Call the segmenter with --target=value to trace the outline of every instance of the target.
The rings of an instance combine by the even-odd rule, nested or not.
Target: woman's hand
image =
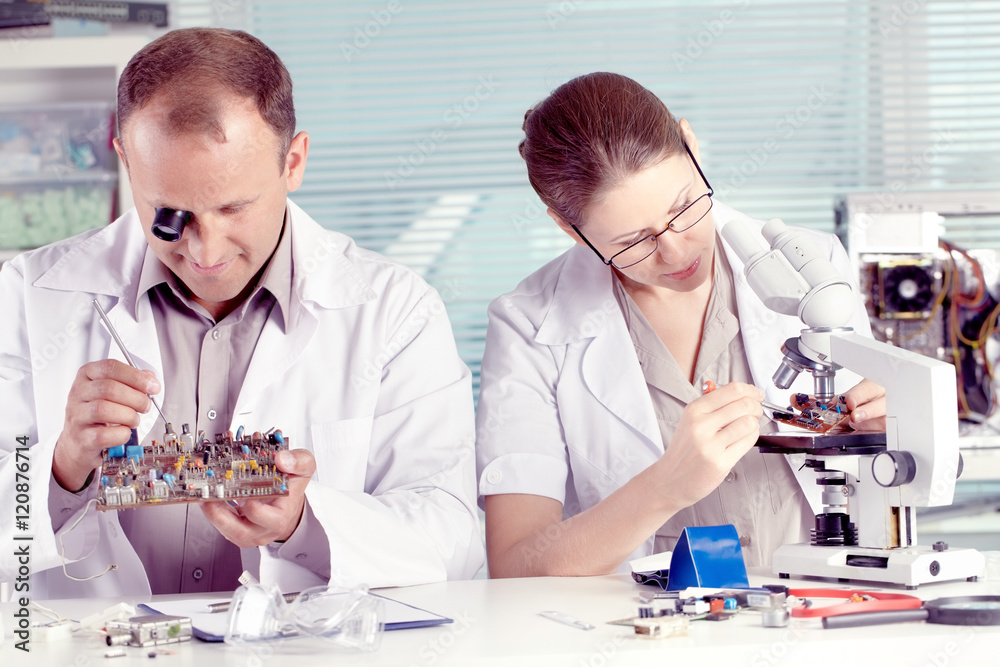
[[[723,386],[693,401],[685,408],[673,438],[662,457],[653,467],[658,468],[665,481],[663,488],[667,504],[676,510],[696,503],[717,488],[736,463],[753,447],[759,436],[759,419],[763,412],[761,404],[765,394],[753,385],[735,382]]]
[[[855,430],[864,431],[884,431],[886,427],[886,412],[885,389],[881,386],[865,379],[843,395],[844,402],[851,413],[850,424]]]

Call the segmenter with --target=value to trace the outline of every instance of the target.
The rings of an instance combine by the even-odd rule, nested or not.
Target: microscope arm
[[[899,493],[897,506],[931,507],[951,504],[959,465],[958,442],[957,396],[955,370],[950,364],[910,351],[852,333],[829,336],[831,356],[842,367],[857,372],[886,388],[886,447],[888,452],[908,452],[913,458],[915,473],[912,482],[892,487],[892,493]]]

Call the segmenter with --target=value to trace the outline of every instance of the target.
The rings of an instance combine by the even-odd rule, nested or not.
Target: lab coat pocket
[[[373,420],[371,416],[310,425],[310,430],[314,455],[317,467],[315,478],[321,483],[343,491],[364,491]]]

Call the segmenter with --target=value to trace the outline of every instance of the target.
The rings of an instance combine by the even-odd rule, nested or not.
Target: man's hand
[[[108,359],[89,363],[80,368],[69,393],[66,406],[64,426],[55,446],[52,468],[55,479],[65,489],[75,492],[83,487],[90,473],[102,464],[102,450],[124,444],[129,441],[131,429],[138,426],[140,419],[139,414],[147,412],[151,407],[150,395],[160,392],[160,384],[152,372],[137,370],[119,361]]]
[[[234,512],[229,504],[221,502],[208,502],[200,504],[204,514],[226,539],[241,548],[261,546],[277,541],[285,541],[293,534],[299,523],[305,503],[305,489],[316,468],[315,460],[311,452],[299,449],[278,452],[275,458],[277,468],[288,475],[288,495],[264,500],[253,499],[241,502],[239,513]]]

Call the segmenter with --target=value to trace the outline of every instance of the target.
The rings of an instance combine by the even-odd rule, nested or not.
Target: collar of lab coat
[[[31,264],[44,267],[38,275],[25,275],[32,285],[48,290],[89,294],[103,302],[109,318],[140,368],[149,369],[162,378],[163,363],[148,295],[140,295],[136,304],[134,300],[147,244],[136,213],[133,209],[112,224],[90,233],[34,251],[39,261]],[[237,408],[253,398],[253,393],[268,385],[269,377],[278,376],[297,359],[318,326],[318,311],[356,306],[375,299],[375,292],[350,257],[356,250],[352,240],[345,235],[325,230],[289,200],[287,204],[292,231],[293,282],[287,329],[266,325],[261,335],[254,355],[237,402]],[[155,410],[142,416],[139,428],[140,438],[144,438],[156,420]],[[103,355],[124,362],[124,357],[108,335]],[[39,377],[38,386],[43,396],[50,390],[44,377]]]
[[[560,269],[553,267],[557,277],[552,299],[535,335],[537,343],[552,346],[567,345],[590,338],[581,367],[583,380],[595,397],[622,420],[644,436],[647,444],[654,452],[662,452],[663,443],[648,394],[644,391],[641,397],[622,387],[645,387],[645,379],[634,352],[634,348],[613,290],[612,271],[588,248],[576,245],[555,262],[564,262]],[[758,328],[753,332],[761,338],[747,348],[748,360],[755,382],[760,386],[768,386],[772,360],[783,339],[783,327]],[[733,270],[738,311],[743,314],[756,313],[766,310],[746,284],[742,262],[725,241],[718,236],[716,243],[717,251],[725,252]],[[717,230],[738,216],[754,228],[759,228],[761,224],[716,201],[713,207],[713,220]],[[769,396],[778,390],[771,386]]]
[[[586,338],[596,337],[606,325],[610,315],[620,311],[614,295],[612,269],[602,263],[592,250],[576,244],[561,259],[564,263],[560,271],[549,308],[536,333],[535,340],[544,345],[563,345]],[[759,226],[759,223],[718,202],[713,202],[713,218],[717,231],[736,216]],[[742,262],[721,237],[717,237],[716,248],[725,251],[733,269],[734,279],[737,285],[745,285]]]
[[[73,242],[53,264],[33,282],[35,286],[55,290],[81,292],[118,297],[120,304],[135,313],[135,290],[128,287],[136,284],[140,277],[146,241],[134,208],[110,225]],[[375,298],[375,292],[345,254],[353,243],[349,237],[324,230],[293,202],[288,199],[287,206],[292,227],[293,286],[293,310],[299,302],[313,303],[323,308],[344,308],[359,305]],[[117,262],[95,263],[94,257],[117,256],[121,259]]]
[[[535,335],[535,341],[545,345],[564,345],[586,338],[595,337],[604,327],[610,314],[619,309],[613,293],[612,269],[602,263],[591,249],[575,244],[563,257],[564,265],[560,271],[549,307]]]

